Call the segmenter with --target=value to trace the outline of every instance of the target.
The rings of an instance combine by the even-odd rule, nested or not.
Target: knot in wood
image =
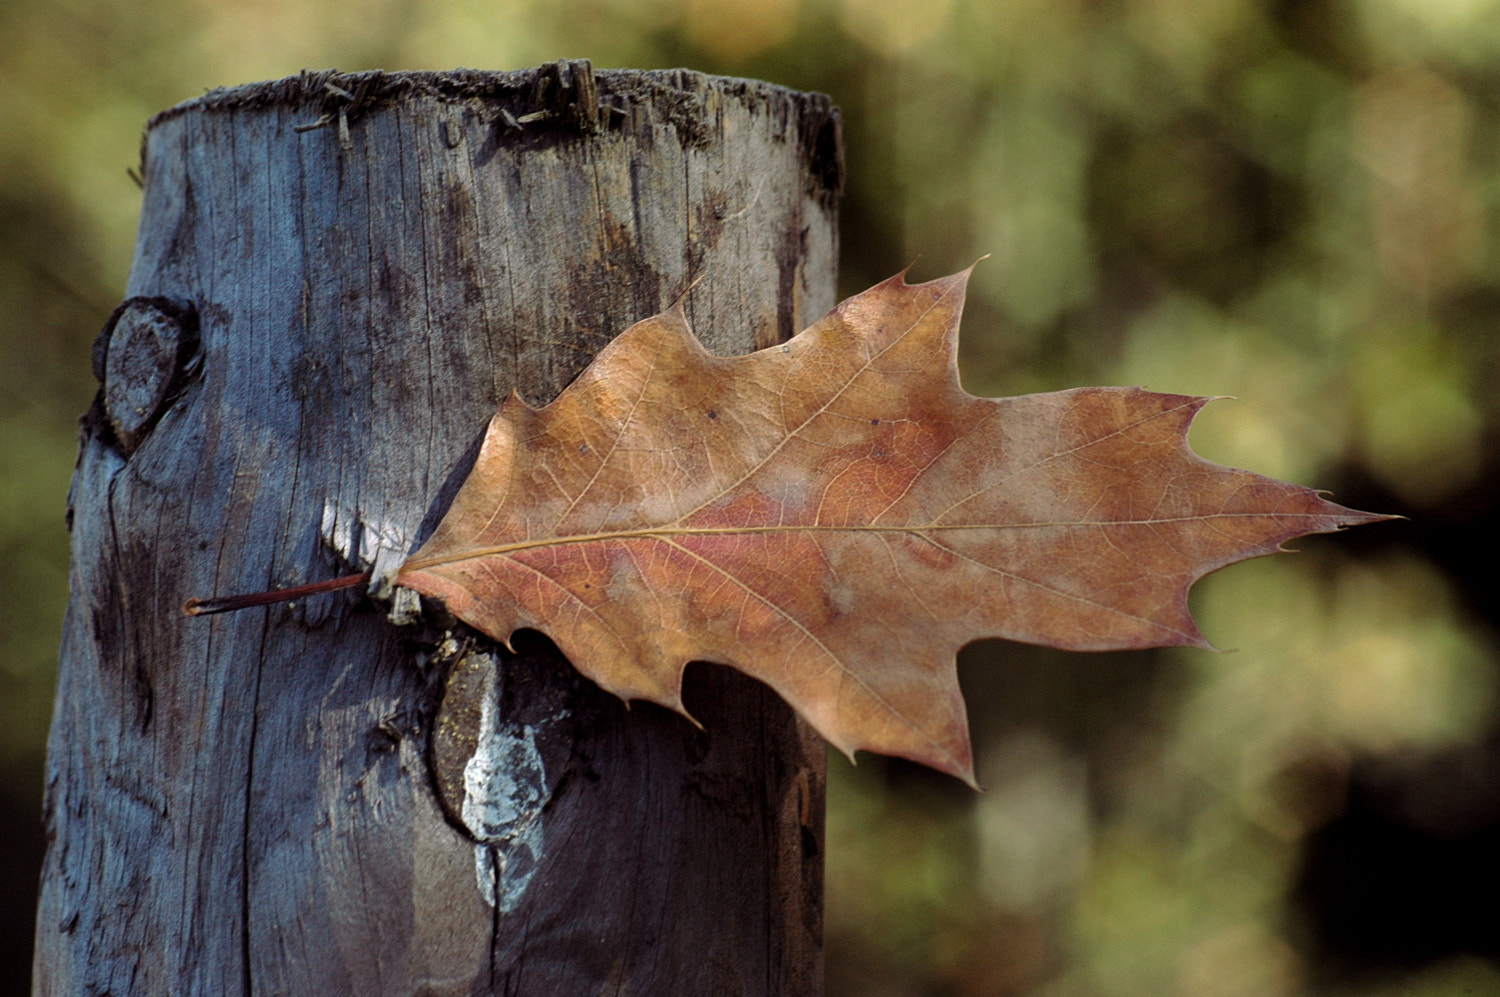
[[[128,299],[114,311],[95,344],[94,373],[103,383],[102,400],[119,449],[128,457],[135,451],[178,395],[198,346],[198,320],[194,307],[162,297],[143,297]]]

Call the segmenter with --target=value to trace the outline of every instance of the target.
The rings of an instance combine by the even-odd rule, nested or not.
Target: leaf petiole
[[[307,596],[367,584],[371,577],[370,571],[287,588],[204,599],[190,598],[183,604],[183,612],[187,615],[203,615],[219,613],[298,599]]]

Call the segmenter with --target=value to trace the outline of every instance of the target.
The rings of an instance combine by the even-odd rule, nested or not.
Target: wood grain
[[[211,93],[157,116],[148,127],[141,229],[126,298],[172,302],[196,316],[194,352],[176,357],[161,410],[120,439],[102,409],[89,416],[72,495],[73,578],[48,764],[48,837],[35,966],[36,994],[814,994],[821,991],[822,746],[764,686],[710,665],[690,668],[686,702],[703,729],[654,706],[626,707],[579,678],[540,636],[522,634],[501,658],[496,697],[506,724],[530,725],[547,772],[541,860],[512,910],[490,905],[476,883],[476,842],[440,807],[426,749],[443,683],[429,632],[393,627],[371,601],[349,593],[213,617],[183,618],[184,599],[314,581],[409,554],[444,510],[498,401],[514,389],[536,405],[551,399],[612,336],[687,292],[687,315],[710,349],[728,355],[784,339],[834,304],[835,206],[841,172],[837,114],[823,97],[685,72],[592,72],[584,62],[513,73],[314,75]],[[130,385],[106,385],[101,397],[131,398]],[[99,364],[113,378],[144,365]]]

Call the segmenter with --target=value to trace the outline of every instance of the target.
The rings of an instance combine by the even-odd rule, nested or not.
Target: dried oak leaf
[[[474,468],[433,536],[402,568],[396,583],[443,601],[457,617],[502,642],[521,626],[545,631],[582,673],[623,699],[647,699],[682,712],[682,670],[694,659],[730,665],[769,684],[829,741],[850,755],[859,748],[912,759],[974,783],[972,755],[954,659],[958,648],[979,637],[998,637],[1080,651],[1175,645],[1209,646],[1188,613],[1187,589],[1200,576],[1230,563],[1275,551],[1289,538],[1384,518],[1332,505],[1313,491],[1202,460],[1185,443],[1189,423],[1208,399],[1122,388],[1090,388],[1002,399],[971,397],[958,386],[956,340],[966,273],[916,286],[898,276],[854,297],[785,344],[735,359],[712,356],[695,340],[680,309],[645,320],[620,335],[551,405],[535,410],[513,395],[493,418]]]

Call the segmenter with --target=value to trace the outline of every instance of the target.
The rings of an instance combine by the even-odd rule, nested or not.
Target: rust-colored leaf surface
[[[681,711],[682,670],[693,659],[728,664],[771,685],[835,747],[904,756],[973,782],[972,757],[955,665],[956,650],[978,637],[1000,637],[1078,651],[1207,643],[1188,613],[1187,590],[1198,577],[1232,562],[1273,552],[1288,538],[1383,518],[1330,504],[1308,489],[1208,463],[1188,450],[1185,433],[1206,399],[1123,388],[1091,388],[1004,399],[977,399],[959,388],[955,346],[967,273],[915,286],[896,277],[850,299],[788,343],[740,358],[716,358],[701,348],[678,310],[643,321],[622,334],[551,404],[537,411],[513,395],[494,417],[475,467],[434,535],[402,569],[397,583],[443,601],[456,616],[501,641],[522,626],[547,632],[582,673],[625,699],[647,699]]]

